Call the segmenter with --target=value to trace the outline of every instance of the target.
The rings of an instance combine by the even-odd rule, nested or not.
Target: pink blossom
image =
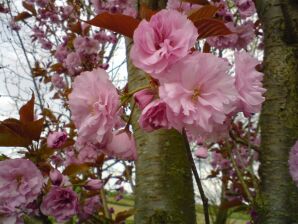
[[[70,74],[70,75],[74,75],[79,69],[80,64],[81,66],[81,60],[79,54],[75,52],[70,52],[72,53],[69,53],[64,61],[64,65],[68,70]]]
[[[39,38],[39,43],[40,43],[42,48],[46,50],[51,50],[53,46],[52,43],[48,40],[44,38],[40,39]]]
[[[86,199],[80,207],[79,212],[79,216],[80,220],[84,220],[87,219],[102,206],[100,199],[98,195],[97,195]]]
[[[220,1],[212,2],[210,3],[215,5],[214,6],[218,7],[219,9],[217,13],[215,14],[218,16],[222,17],[225,22],[232,22],[233,20],[233,15],[230,11],[226,1],[224,0],[218,0]]]
[[[253,40],[255,36],[254,31],[254,23],[251,21],[247,21],[244,23],[236,27],[234,25],[232,22],[226,23],[226,25],[233,33],[228,35],[220,36],[209,37],[208,36],[207,41],[210,45],[219,49],[232,48],[232,49],[236,48],[236,49],[240,50],[247,47],[248,44]]]
[[[97,179],[92,179],[88,180],[86,184],[84,186],[85,189],[90,190],[98,190],[102,188],[104,184],[103,183],[101,180]]]
[[[59,148],[64,145],[64,144],[67,140],[67,133],[63,131],[61,133],[61,131],[59,132],[53,132],[48,135],[47,139],[47,143],[48,147],[53,148]]]
[[[106,144],[111,136],[112,129],[119,120],[117,112],[120,104],[119,97],[116,89],[112,83],[108,78],[108,75],[104,69],[96,69],[90,72],[84,72],[74,79],[73,90],[69,97],[69,106],[72,113],[72,118],[78,130],[78,135],[80,144],[87,142],[94,144],[98,143],[102,144]]]
[[[0,3],[0,13],[8,13],[9,12],[9,8],[4,7],[4,3]]]
[[[229,22],[224,24],[233,32],[235,32],[235,33],[229,34],[230,35],[218,36],[208,37],[207,40],[208,43],[212,46],[217,48],[221,50],[227,48],[234,48],[234,47],[236,44],[238,39],[238,35],[236,33],[236,28],[235,27],[233,23],[234,22]]]
[[[96,147],[91,144],[85,144],[84,146],[79,149],[78,159],[80,162],[81,163],[95,163],[97,158],[98,157],[100,153],[96,151]]]
[[[215,151],[213,152],[212,153],[212,160],[211,164],[214,170],[215,169],[217,168],[221,170],[225,170],[231,168],[231,164],[230,161],[224,158],[221,153]]]
[[[61,16],[63,20],[65,20],[69,18],[75,18],[74,13],[75,11],[73,7],[69,5],[65,6],[62,8],[62,14]]]
[[[141,110],[142,110],[153,100],[154,96],[155,95],[153,91],[149,89],[143,89],[145,90],[138,91],[138,92],[134,94],[134,98],[136,103]]]
[[[49,175],[50,177],[50,179],[53,185],[58,185],[58,186],[62,183],[63,177],[63,175],[56,169],[52,169],[54,170],[51,170]]]
[[[95,39],[87,37],[77,36],[73,43],[73,44],[76,51],[81,57],[84,57],[84,55],[96,54],[99,48],[99,42]]]
[[[199,158],[206,159],[208,156],[208,152],[207,148],[203,147],[198,147],[200,148],[196,149],[195,154],[195,156]]]
[[[164,128],[168,129],[172,126],[171,125],[168,118],[171,114],[171,112],[166,103],[159,99],[153,101],[144,108],[142,112],[139,120],[139,124],[141,128],[149,132],[160,128]]]
[[[235,0],[236,5],[238,8],[238,10],[241,16],[241,18],[245,18],[244,19],[253,15],[256,11],[255,5],[253,1],[254,0]]]
[[[58,62],[62,63],[64,59],[66,59],[68,53],[67,48],[63,45],[59,45],[56,49],[56,51],[54,55],[55,57],[58,61]]]
[[[36,4],[40,7],[46,7],[46,6],[49,2],[49,0],[36,0]]]
[[[2,213],[8,215],[16,211],[17,208],[23,208],[27,205],[35,200],[41,191],[43,180],[42,174],[36,166],[30,160],[24,159],[7,159],[9,160],[0,161],[0,217]]]
[[[109,68],[109,64],[108,63],[104,63],[99,66],[99,67],[105,70],[107,70]]]
[[[20,25],[15,22],[17,21],[11,20],[9,23],[11,29],[15,31],[19,31],[21,29]]]
[[[58,186],[70,186],[71,184],[70,180],[69,182],[69,177],[62,174],[59,170],[55,169],[52,169],[49,174],[50,179],[52,184]]]
[[[129,16],[133,17],[134,18],[138,17],[137,16],[137,12],[135,8],[133,7],[126,7],[128,8],[124,9],[123,14]]]
[[[95,10],[95,11],[96,14],[100,14],[102,11],[102,3],[101,2],[103,1],[99,0],[91,0],[91,2]]]
[[[180,0],[168,0],[166,8],[169,9],[175,10],[183,12],[187,14],[189,13],[193,10],[194,11],[202,7],[201,5],[188,3],[187,2],[183,2]]]
[[[235,84],[239,94],[239,98],[238,109],[244,112],[244,114],[248,116],[249,114],[254,113],[260,112],[262,104],[265,99],[262,95],[266,90],[262,86],[263,73],[256,71],[256,67],[259,63],[259,61],[251,56],[245,52],[235,52],[235,64],[236,80]]]
[[[176,77],[180,77],[180,80],[172,83],[165,83],[160,86],[159,91],[160,98],[169,106],[177,118],[190,133],[196,137],[203,132],[212,132],[215,127],[220,124],[223,124],[226,119],[228,114],[234,109],[234,105],[237,98],[237,92],[234,85],[234,79],[226,73],[230,69],[228,62],[211,54],[201,53],[194,53],[174,65],[169,73]]]
[[[72,164],[82,164],[82,160],[81,162],[77,157],[77,153],[73,147],[70,147],[65,150],[65,157],[64,166],[68,166]]]
[[[254,29],[254,24],[251,20],[247,21],[241,25],[237,27],[236,26],[236,31],[238,35],[238,39],[235,48],[238,50],[246,48],[249,43],[253,40],[255,36]]]
[[[293,180],[297,186],[298,188],[298,141],[296,141],[296,142],[291,149],[289,156],[289,162],[288,160],[289,165],[289,169],[291,176]]]
[[[113,132],[113,136],[111,142],[106,145],[105,149],[103,149],[103,153],[104,152],[110,156],[113,156],[120,159],[125,160],[136,160],[137,158],[136,148],[135,141],[133,135],[129,132],[125,130],[119,130]]]
[[[76,193],[70,188],[64,188],[56,186],[52,186],[51,190],[44,196],[40,207],[41,211],[44,215],[52,216],[59,222],[64,222],[68,221],[71,217],[77,214],[78,204],[78,197]]]
[[[135,66],[151,74],[156,78],[160,76],[156,74],[165,70],[170,66],[188,54],[190,50],[194,45],[198,36],[196,28],[191,21],[186,18],[188,17],[174,10],[162,10],[153,16],[152,16],[149,22],[145,20],[141,22],[135,31],[133,36],[134,44],[132,47],[130,54],[132,61]]]
[[[64,88],[66,84],[65,83],[63,79],[64,78],[59,75],[60,74],[55,74],[51,77],[51,81],[53,85],[54,86],[59,89],[60,89]]]

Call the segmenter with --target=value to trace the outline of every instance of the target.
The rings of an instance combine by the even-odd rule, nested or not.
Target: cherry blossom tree
[[[196,223],[194,186],[198,190],[199,198],[203,205],[204,223],[226,223],[228,211],[243,210],[251,217],[248,223],[294,223],[297,218],[297,142],[297,54],[297,3],[290,1],[215,0],[123,1],[77,1],[33,0],[21,1],[25,11],[14,13],[11,2],[7,0],[0,4],[0,12],[10,17],[9,27],[18,37],[30,71],[35,89],[30,100],[19,109],[19,118],[7,118],[0,123],[0,147],[19,147],[17,159],[2,156],[0,163],[0,220],[5,223],[65,223],[124,223],[126,218],[134,214],[134,223]],[[121,199],[125,181],[135,192],[135,209],[115,213],[108,204],[106,186],[114,180],[118,193],[117,198]],[[110,64],[118,44],[125,37],[128,78],[127,85],[115,87],[111,75]],[[205,179],[220,179],[221,195],[217,215],[211,216],[206,186],[201,181]],[[32,42],[44,50],[49,59],[40,58],[32,65],[20,35],[20,29],[30,29]],[[58,115],[45,103],[40,91],[43,86],[53,92],[51,100],[59,101],[62,113]],[[205,178],[196,167],[203,160],[210,168]],[[122,163],[122,176],[109,172],[109,168]],[[38,111],[34,109],[35,94],[39,105]],[[136,164],[135,185],[133,178],[134,160]],[[264,62],[260,61],[264,52]]]

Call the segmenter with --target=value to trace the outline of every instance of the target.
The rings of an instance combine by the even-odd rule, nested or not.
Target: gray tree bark
[[[298,2],[293,0],[256,0],[256,3],[259,16],[263,25],[265,37],[264,70],[265,75],[264,84],[267,91],[265,95],[266,99],[261,114],[261,153],[260,157],[261,163],[260,171],[261,183],[261,196],[258,200],[259,223],[266,224],[290,224],[298,223],[298,189],[294,184],[289,174],[288,165],[288,158],[290,149],[298,138],[298,31]]]
[[[186,151],[181,134],[174,130],[158,130],[151,133],[147,133],[141,130],[137,123],[140,112],[137,110],[133,117],[132,122],[137,145],[138,159],[136,163],[136,175],[135,206],[136,210],[135,217],[135,223],[140,224],[165,224],[169,223],[190,224],[196,223],[194,196],[193,184],[190,164],[187,158]],[[131,40],[126,40],[127,50],[129,82],[128,87],[130,91],[146,84],[147,80],[144,72],[134,67],[129,59],[129,51],[132,43]],[[159,9],[165,7],[166,1],[150,0],[140,1],[139,4],[145,4],[152,9]]]

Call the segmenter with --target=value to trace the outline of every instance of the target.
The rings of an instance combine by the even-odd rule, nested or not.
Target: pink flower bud
[[[53,185],[55,185],[60,186],[63,180],[63,175],[56,169],[52,169],[54,170],[51,170],[49,175],[50,177],[50,179]]]
[[[101,180],[97,179],[91,179],[87,181],[86,185],[84,185],[84,188],[88,190],[98,190],[102,188],[103,186],[103,184]]]
[[[48,135],[47,139],[47,143],[48,147],[53,148],[58,148],[60,147],[66,142],[67,138],[67,133],[63,131],[64,132],[53,132]]]
[[[196,150],[195,155],[195,156],[199,158],[206,159],[208,156],[208,150],[207,149],[203,147],[200,147]]]
[[[51,77],[51,81],[54,86],[59,89],[60,89],[64,88],[66,84],[65,83],[62,77],[57,74],[55,74]]]
[[[142,111],[153,99],[154,97],[154,95],[153,91],[152,91],[148,89],[143,89],[145,90],[138,91],[138,92],[134,94],[134,98],[137,104]]]

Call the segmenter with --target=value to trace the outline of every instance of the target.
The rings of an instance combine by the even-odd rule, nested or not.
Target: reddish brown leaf
[[[38,151],[39,154],[41,159],[43,159],[45,161],[53,155],[55,151],[55,149],[47,147],[47,144],[44,144]]]
[[[186,2],[194,4],[205,5],[209,5],[210,3],[206,0],[183,0],[181,1]]]
[[[14,17],[14,21],[19,21],[24,20],[33,16],[28,12],[25,11],[18,14],[18,15]]]
[[[131,209],[127,210],[120,212],[116,215],[115,222],[115,223],[119,223],[126,220],[127,218],[131,216],[135,213],[135,209]]]
[[[84,173],[89,170],[89,166],[85,164],[69,164],[71,165],[67,166],[63,172],[63,174],[69,176],[73,176],[79,173]]]
[[[223,202],[222,206],[220,206],[224,209],[228,209],[242,205],[242,201],[240,200],[234,200],[230,201],[227,201]]]
[[[24,105],[20,108],[19,113],[20,117],[20,121],[25,122],[32,122],[34,119],[34,99],[35,101],[34,93],[32,93],[32,96],[30,100]]]
[[[42,117],[41,119],[31,122],[26,122],[23,127],[26,132],[26,135],[29,139],[37,141],[40,139],[41,131],[42,133],[44,120]]]
[[[205,18],[198,21],[195,24],[198,29],[199,38],[202,39],[207,37],[214,36],[225,35],[232,34],[232,32],[228,29],[223,21],[216,19],[209,18]]]
[[[203,48],[203,52],[206,53],[210,53],[211,47],[207,42],[205,42]]]
[[[31,4],[25,1],[22,1],[22,3],[23,7],[29,11],[35,16],[37,15],[36,11],[33,4]]]
[[[76,142],[72,139],[67,139],[66,142],[59,148],[65,148],[71,146],[73,146],[75,143]]]
[[[218,8],[214,6],[210,5],[205,5],[207,6],[204,6],[199,9],[193,13],[189,16],[188,17],[189,19],[195,23],[197,21],[201,19],[213,17],[218,10]]]
[[[57,122],[58,121],[56,117],[50,109],[44,108],[42,114],[44,117],[48,117],[52,122]]]
[[[11,147],[25,147],[31,144],[31,140],[27,137],[26,136],[21,122],[15,119],[8,119],[0,123],[0,147],[4,146]]]
[[[98,15],[94,18],[88,21],[85,22],[88,23],[88,24],[102,28],[108,29],[115,32],[119,33],[131,38],[133,37],[134,30],[136,29],[140,22],[140,21],[132,17],[126,15],[115,13],[117,14],[112,14],[105,12]]]
[[[140,15],[141,19],[145,19],[149,21],[152,16],[158,12],[158,11],[151,10],[150,8],[143,4],[142,3],[140,10]]]
[[[73,32],[79,34],[83,33],[82,32],[82,30],[81,23],[79,22],[73,24],[69,24],[69,29]]]
[[[55,72],[59,71],[63,69],[63,65],[61,63],[57,63],[52,65],[51,64],[50,71],[55,71]]]

